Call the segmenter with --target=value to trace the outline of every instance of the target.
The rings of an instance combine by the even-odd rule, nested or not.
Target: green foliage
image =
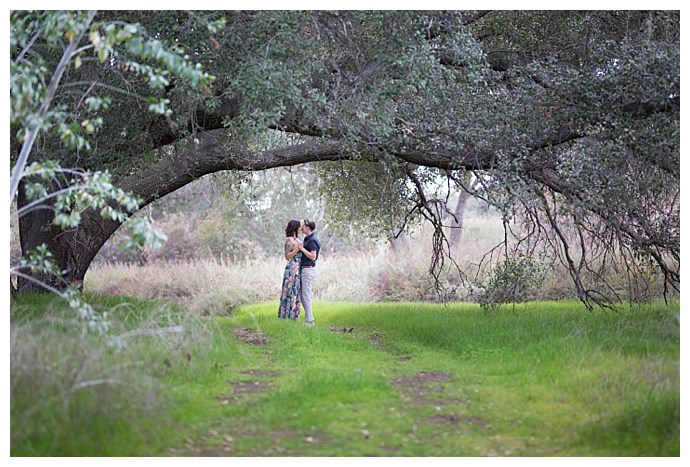
[[[123,222],[141,206],[139,199],[114,186],[109,171],[86,171],[63,168],[63,162],[34,156],[33,160],[44,159],[27,165],[37,131],[47,138],[52,133],[58,134],[64,149],[77,154],[91,149],[90,137],[94,137],[104,125],[104,118],[98,113],[109,109],[113,98],[109,95],[88,95],[99,83],[107,89],[118,89],[93,80],[88,91],[69,105],[70,98],[52,100],[63,76],[62,66],[74,63],[74,73],[83,68],[85,51],[92,50],[99,63],[113,65],[128,57],[150,62],[154,65],[127,60],[122,70],[146,75],[149,88],[155,91],[167,86],[171,75],[184,80],[193,88],[200,89],[210,84],[212,77],[190,62],[187,55],[181,57],[182,49],[168,47],[159,40],[150,38],[140,25],[111,21],[91,23],[95,13],[52,11],[38,12],[12,11],[10,24],[11,84],[10,124],[18,130],[13,136],[22,147],[22,154],[12,172],[12,184],[30,177],[32,181],[25,180],[24,193],[29,203],[18,208],[17,215],[21,217],[36,209],[47,207],[53,211],[52,223],[63,229],[76,228],[82,220],[81,213],[86,209],[93,209],[106,219]],[[32,251],[24,251],[25,256],[11,272],[23,278],[34,272],[59,276],[64,273],[53,262],[54,258],[44,243]],[[107,316],[98,314],[71,289],[63,293],[45,284],[46,288],[60,294],[83,320],[88,321],[89,329],[103,333],[108,330]],[[155,249],[166,239],[162,233],[151,229],[149,223],[139,222],[133,226],[133,233],[126,243],[127,248],[141,248],[150,243]],[[170,100],[153,97],[149,110],[155,113],[170,116],[171,110],[166,107]],[[80,48],[76,48],[88,28],[88,42]]]
[[[129,234],[122,241],[121,246],[125,251],[142,250],[146,247],[156,250],[162,248],[168,237],[159,229],[154,227],[151,222],[141,218],[134,218],[129,224]]]
[[[53,261],[53,256],[45,244],[39,246],[34,250],[30,251],[27,256],[20,258],[19,267],[23,269],[28,269],[32,272],[59,274],[60,272]]]
[[[364,237],[379,239],[391,239],[407,220],[411,226],[419,219],[419,213],[410,213],[415,204],[414,192],[409,185],[403,166],[392,161],[386,164],[369,162],[365,160],[359,161],[317,164],[315,169],[321,181],[319,188],[320,194],[328,200],[328,220],[341,234],[353,231]]]
[[[40,119],[39,112],[51,74],[55,51],[74,38],[85,19],[85,12],[45,11],[41,12],[13,11],[11,17],[11,70],[10,79],[11,112],[10,123],[18,128],[17,139],[21,143],[27,130],[38,127],[45,132],[54,131],[67,148],[75,150],[90,149],[89,135],[93,136],[104,123],[103,117],[83,118],[84,109],[80,107],[83,100],[87,105],[87,112],[95,113],[107,109],[113,96],[108,94],[88,95],[98,92],[98,88],[119,92],[120,89],[98,79],[89,80],[90,89],[75,102],[70,94],[58,95],[58,102]],[[199,90],[212,82],[213,77],[201,69],[201,65],[193,63],[180,47],[171,47],[159,40],[151,37],[140,25],[106,20],[88,25],[88,42],[69,58],[74,64],[73,75],[78,75],[88,67],[85,62],[88,53],[92,52],[103,66],[115,65],[122,71],[135,75],[144,75],[151,93],[165,88],[173,77],[181,80],[193,89]],[[148,110],[156,114],[170,116],[173,112],[168,107],[170,100],[152,96]],[[77,78],[74,85],[85,84]],[[70,86],[69,81],[61,86]]]
[[[53,70],[49,70],[50,59],[40,54],[33,54],[31,49],[37,40],[44,41],[49,51],[59,50],[65,46],[65,39],[69,42],[82,28],[87,16],[86,12],[68,12],[64,11],[42,12],[31,12],[13,11],[10,20],[10,52],[12,59],[10,63],[10,124],[19,124],[23,129],[40,127],[46,129],[54,122],[66,118],[62,110],[48,112],[42,120],[36,116],[43,99]]]
[[[533,294],[538,290],[544,280],[546,272],[544,265],[532,257],[526,256],[522,253],[518,253],[514,258],[507,258],[497,263],[490,271],[488,277],[482,287],[483,291],[479,297],[479,303],[483,309],[499,309],[503,304],[524,302],[532,298]]]
[[[55,214],[53,223],[64,229],[77,226],[81,219],[80,212],[88,208],[99,211],[103,218],[123,222],[130,214],[138,209],[140,201],[137,197],[131,195],[112,185],[110,173],[84,173],[81,179],[72,179],[69,187],[56,194],[52,206]]]

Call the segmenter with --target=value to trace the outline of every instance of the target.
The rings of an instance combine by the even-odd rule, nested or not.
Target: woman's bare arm
[[[288,238],[285,243],[285,259],[289,261],[289,260],[294,259],[293,258],[299,250],[299,244],[295,241],[294,241],[289,238]]]

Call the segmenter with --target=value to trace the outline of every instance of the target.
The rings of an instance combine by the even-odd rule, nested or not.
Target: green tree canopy
[[[443,252],[442,217],[447,209],[437,191],[440,180],[460,184],[465,170],[474,171],[479,181],[473,193],[501,208],[508,220],[518,212],[532,224],[532,231],[546,239],[568,267],[583,301],[610,299],[583,282],[582,275],[602,252],[615,250],[630,258],[649,257],[673,287],[679,286],[679,132],[680,82],[679,12],[654,11],[470,11],[351,11],[345,12],[251,11],[202,13],[172,12],[104,12],[96,20],[135,26],[144,36],[177,53],[180,61],[199,62],[214,82],[199,86],[204,78],[174,74],[176,58],[162,64],[155,53],[132,64],[138,46],[114,43],[107,60],[82,58],[67,74],[56,95],[56,103],[81,117],[85,97],[112,100],[98,133],[87,139],[95,150],[86,154],[63,146],[56,134],[46,131],[35,157],[60,158],[61,164],[94,170],[111,169],[121,187],[140,196],[145,204],[205,174],[222,170],[253,170],[318,161],[357,161],[348,165],[339,163],[323,169],[334,199],[367,207],[359,211],[400,223],[418,215],[436,224],[437,266]],[[77,259],[65,265],[70,280],[80,280],[99,247],[120,223],[86,219],[76,234],[51,247],[71,249],[78,238],[82,246]],[[12,53],[13,61],[31,40],[32,32],[23,32]],[[268,129],[291,134],[295,137],[267,143]],[[46,43],[46,68],[59,60]],[[36,233],[26,246],[46,241]],[[21,31],[25,24],[13,21],[13,27]]]

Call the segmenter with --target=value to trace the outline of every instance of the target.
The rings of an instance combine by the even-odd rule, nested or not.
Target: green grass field
[[[98,306],[111,308],[117,333],[126,333],[126,348],[118,350],[106,346],[100,338],[81,334],[64,306],[49,297],[26,297],[12,303],[12,455],[197,455],[270,456],[679,456],[679,305],[654,304],[616,312],[588,312],[577,302],[527,303],[487,314],[474,304],[437,305],[406,303],[365,304],[316,302],[316,327],[276,319],[277,303],[246,306],[222,317],[196,317],[177,309],[132,299],[92,296]]]

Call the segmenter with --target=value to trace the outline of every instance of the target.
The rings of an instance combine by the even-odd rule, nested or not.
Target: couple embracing
[[[285,246],[285,256],[287,263],[284,272],[278,317],[298,320],[300,315],[300,304],[305,308],[305,324],[311,327],[314,323],[314,318],[312,310],[312,288],[316,273],[316,261],[319,255],[320,243],[315,232],[315,223],[307,218],[302,221],[290,220],[285,230],[286,237]],[[302,241],[299,237],[300,233],[305,235]]]

